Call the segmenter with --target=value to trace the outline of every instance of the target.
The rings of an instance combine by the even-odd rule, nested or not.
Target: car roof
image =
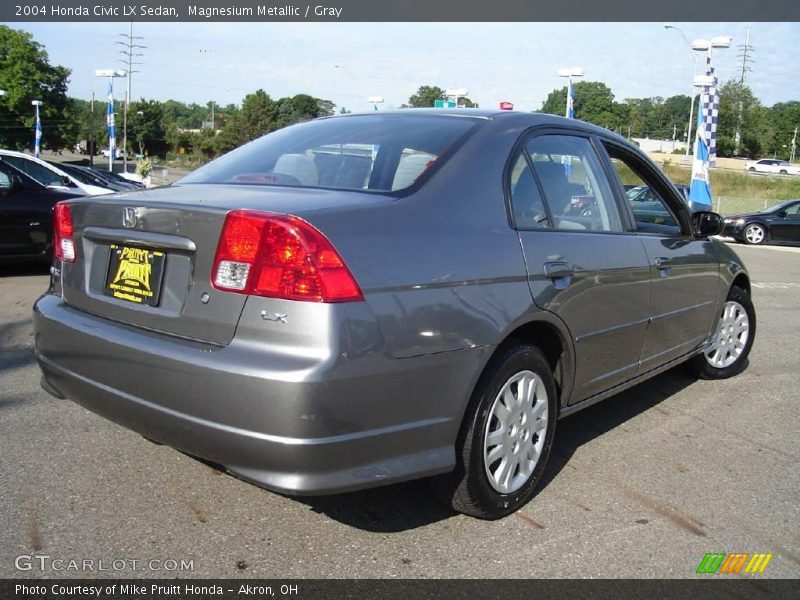
[[[320,119],[333,119],[357,117],[369,117],[376,118],[388,116],[400,118],[404,117],[421,116],[463,118],[471,118],[477,120],[503,122],[523,128],[541,126],[567,127],[584,131],[594,134],[613,138],[631,145],[627,139],[609,130],[578,119],[570,119],[563,117],[544,113],[515,111],[505,111],[497,109],[463,108],[454,109],[436,108],[408,108],[379,111],[372,111],[329,116]]]
[[[0,155],[14,156],[26,159],[46,167],[60,175],[68,175],[65,171],[45,160],[22,152],[0,149]]]

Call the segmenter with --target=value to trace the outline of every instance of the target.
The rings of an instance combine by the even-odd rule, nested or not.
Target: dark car
[[[746,244],[783,243],[800,243],[800,199],[786,201],[760,211],[744,213],[725,217],[723,235],[731,237]]]
[[[83,195],[45,186],[23,173],[0,158],[0,263],[40,260],[48,260],[52,259],[53,209],[54,205],[61,200],[77,198]]]
[[[144,186],[135,184],[122,178],[116,179],[102,175],[101,172],[84,166],[48,161],[52,164],[81,182],[99,187],[102,187],[115,192],[139,189]]]
[[[628,199],[633,203],[634,211],[638,211],[644,214],[649,210],[654,211],[663,215],[663,210],[659,208],[660,201],[653,196],[658,196],[648,186],[644,185],[632,186],[634,185],[625,186]],[[689,197],[690,191],[690,186],[679,184],[675,184],[675,189],[679,191],[683,198],[687,206],[691,212],[700,212],[711,211],[712,207],[709,205],[692,201]]]
[[[102,169],[96,167],[92,168],[90,167],[89,169],[93,175],[111,183],[115,183],[133,189],[142,189],[146,186],[141,182],[127,179],[115,172]]]
[[[58,236],[74,254],[57,253],[50,289],[34,305],[36,351],[45,388],[157,441],[221,465],[245,480],[288,494],[333,493],[431,476],[435,492],[456,510],[482,518],[498,518],[516,510],[532,497],[553,443],[557,420],[683,362],[704,378],[727,378],[744,370],[757,325],[746,267],[729,247],[707,237],[721,230],[721,217],[710,212],[691,215],[680,193],[640,150],[608,130],[565,118],[519,112],[429,109],[324,118],[279,130],[221,157],[169,187],[61,203]],[[635,172],[654,192],[671,221],[657,224],[637,219],[616,169]]]

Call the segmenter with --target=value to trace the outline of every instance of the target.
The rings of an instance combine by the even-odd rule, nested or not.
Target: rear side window
[[[235,150],[187,176],[179,183],[233,183],[382,191],[386,192],[402,190],[412,186],[436,164],[445,160],[480,122],[476,119],[446,116],[392,115],[369,115],[316,120],[277,131]]]
[[[515,162],[510,174],[510,187],[512,208],[515,226],[520,229],[526,229],[549,228],[550,226],[542,198],[532,171],[525,155],[521,153]]]
[[[45,186],[53,185],[58,186],[64,185],[59,175],[48,168],[33,161],[21,157],[4,155],[2,159],[22,171],[41,184]]]
[[[558,135],[541,135],[532,138],[525,146],[531,160],[537,177],[541,185],[555,228],[562,229],[619,232],[623,231],[620,215],[611,190],[600,163],[588,139],[576,136]]]

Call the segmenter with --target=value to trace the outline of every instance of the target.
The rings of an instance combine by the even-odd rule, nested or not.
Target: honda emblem
[[[133,228],[137,225],[138,217],[138,209],[131,207],[125,207],[123,211],[123,217],[122,221],[124,227],[129,228]]]

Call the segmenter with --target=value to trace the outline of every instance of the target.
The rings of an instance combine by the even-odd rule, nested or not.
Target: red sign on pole
[[[514,109],[514,104],[511,102],[506,101],[503,101],[499,102],[499,109],[502,110],[508,110],[510,111]]]

